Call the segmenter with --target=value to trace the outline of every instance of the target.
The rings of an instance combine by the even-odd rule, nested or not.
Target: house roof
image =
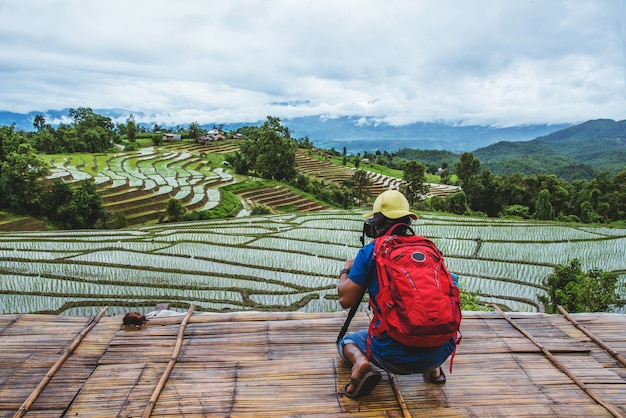
[[[612,355],[563,316],[532,313],[506,313],[506,318],[497,312],[463,312],[462,337],[450,374],[446,363],[447,383],[442,387],[424,382],[421,375],[395,376],[383,373],[383,379],[371,394],[355,401],[342,395],[351,371],[337,355],[335,340],[347,313],[250,312],[215,314],[194,313],[191,309],[185,313],[162,311],[141,327],[123,327],[121,317],[107,316],[92,318],[29,314],[0,316],[0,415],[5,416],[129,416],[399,416],[626,416],[626,368],[614,355],[626,355],[626,315],[593,313],[571,315],[614,351]],[[354,319],[349,330],[367,327],[368,317],[361,311]],[[528,335],[513,326],[520,326]],[[558,361],[551,360],[546,351]]]

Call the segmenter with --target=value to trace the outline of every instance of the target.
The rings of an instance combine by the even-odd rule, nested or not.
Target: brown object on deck
[[[371,394],[355,400],[344,397],[343,390],[350,377],[350,369],[338,356],[335,339],[347,313],[241,312],[224,314],[194,314],[189,318],[175,363],[154,405],[151,416],[314,416],[403,417],[403,412],[386,374]],[[416,416],[611,416],[606,409],[591,398],[545,356],[543,352],[496,312],[465,312],[461,328],[463,339],[454,361],[454,370],[443,387],[425,382],[420,374],[394,377],[410,415]],[[54,375],[32,404],[25,416],[124,416],[142,416],[172,357],[184,317],[182,313],[176,316],[153,317],[142,327],[121,327],[119,317],[104,317],[93,327]],[[0,315],[0,416],[13,416],[84,326],[87,318],[24,314],[20,315]],[[536,313],[506,313],[576,376],[622,415],[626,414],[626,369],[582,332],[561,316]],[[571,315],[618,352],[626,353],[626,315],[593,313]],[[364,329],[369,321],[364,313],[357,313],[350,330]]]
[[[145,324],[147,320],[146,317],[138,312],[130,312],[126,313],[123,319],[123,325],[126,326],[140,326]]]

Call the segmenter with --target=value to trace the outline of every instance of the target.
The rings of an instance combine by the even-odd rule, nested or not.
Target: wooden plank
[[[187,327],[177,361],[154,407],[153,416],[372,416],[401,417],[402,413],[387,374],[371,394],[355,401],[344,396],[342,392],[350,377],[350,368],[338,357],[335,339],[345,317],[345,312],[322,314],[244,312],[224,314],[193,314]],[[495,313],[464,312],[462,328],[463,339],[455,357],[453,374],[448,372],[449,361],[443,366],[449,379],[443,388],[424,382],[420,374],[395,377],[398,387],[412,416],[609,416],[606,410],[593,401],[537,349],[529,346],[523,336]],[[170,358],[182,316],[167,318],[151,318],[144,327],[131,329],[121,327],[121,317],[107,317],[87,335],[32,406],[27,416],[58,416],[67,407],[66,416],[137,416],[142,414]],[[70,339],[72,329],[80,329],[86,318],[69,319],[46,315],[0,316],[0,416],[12,416]],[[622,400],[626,398],[626,370],[615,365],[580,332],[571,331],[560,316],[511,313],[547,347],[557,347],[556,357],[593,390],[625,414]],[[576,317],[600,335],[612,337],[614,347],[626,347],[626,316],[588,314]],[[367,328],[368,316],[360,311],[353,320],[349,332]],[[22,332],[28,344],[20,347],[17,342]]]

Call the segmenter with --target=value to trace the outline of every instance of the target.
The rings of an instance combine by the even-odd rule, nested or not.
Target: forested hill
[[[566,180],[589,179],[593,177],[594,172],[606,171],[614,175],[626,169],[626,120],[617,121],[606,119],[598,119],[585,122],[529,141],[517,142],[502,141],[474,151],[473,155],[481,160],[481,167],[490,169],[494,173],[500,175],[518,172],[530,175],[536,173],[553,173]]]

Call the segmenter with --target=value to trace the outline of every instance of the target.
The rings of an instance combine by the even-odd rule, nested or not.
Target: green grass
[[[243,208],[242,204],[238,196],[222,187],[220,188],[221,196],[220,204],[216,207],[212,209],[204,211],[201,215],[206,219],[219,219],[235,217]]]
[[[276,209],[277,211],[289,213],[294,213],[298,212],[298,207],[292,204],[288,204],[288,205],[277,206]]]

